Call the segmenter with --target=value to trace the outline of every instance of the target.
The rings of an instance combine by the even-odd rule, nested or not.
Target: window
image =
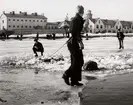
[[[16,27],[19,28],[19,26]]]
[[[39,22],[39,20],[36,21]]]
[[[31,20],[28,21],[31,22]]]
[[[46,20],[43,21],[46,22]]]
[[[12,27],[10,25],[7,27]]]
[[[4,23],[4,20],[2,20],[2,23]]]
[[[20,27],[23,28],[23,26]]]
[[[35,22],[35,20],[32,21]]]
[[[21,21],[23,21],[22,19]]]
[[[15,24],[13,27],[15,28]]]
[[[16,20],[19,21],[19,19]]]
[[[28,27],[31,28],[31,26]]]
[[[92,28],[92,25],[90,25],[90,28]]]
[[[118,29],[117,25],[116,28],[117,29]]]
[[[28,21],[26,20],[25,20],[26,22]]]
[[[39,21],[42,22],[42,21],[43,20]]]
[[[24,27],[27,28],[27,26]]]
[[[101,26],[101,30],[103,28],[102,24]]]
[[[12,20],[15,21],[15,19]]]
[[[11,21],[11,19],[8,19],[8,21]]]
[[[97,28],[99,28],[98,24],[96,27]]]

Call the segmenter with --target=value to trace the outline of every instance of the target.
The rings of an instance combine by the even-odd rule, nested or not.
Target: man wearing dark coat
[[[38,55],[37,52],[41,52],[42,57],[43,55],[44,49],[42,43],[39,42],[37,38],[35,38],[34,41],[35,42],[32,49],[33,49],[34,54],[35,52],[35,57],[39,56]]]
[[[119,43],[119,49],[122,49],[120,48],[124,49],[123,41],[125,36],[121,30],[119,28],[117,32],[117,36]]]
[[[83,6],[79,5],[78,7],[77,5],[77,12],[74,18],[72,19],[70,27],[70,31],[72,35],[72,36],[67,42],[68,49],[70,53],[71,57],[70,55],[71,59],[71,64],[68,70],[66,70],[62,77],[67,85],[76,86],[74,85],[78,86],[82,86],[84,84],[78,82],[81,81],[82,77],[82,70],[83,62],[84,64],[82,49],[83,51],[84,47],[81,36],[81,32],[83,27],[84,21],[82,17],[84,13],[84,9]],[[71,80],[71,84],[69,80],[69,78]]]

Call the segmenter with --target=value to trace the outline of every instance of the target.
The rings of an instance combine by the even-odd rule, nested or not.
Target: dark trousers
[[[118,37],[119,43],[119,49],[124,48],[123,41],[123,39],[119,38]]]
[[[38,55],[37,52],[41,52],[41,55],[43,55],[43,49],[39,49],[33,48],[33,52],[37,55]]]
[[[70,55],[71,59],[71,64],[68,70],[65,71],[65,74],[69,77],[71,78],[71,82],[76,82],[81,81],[82,77],[82,67],[84,62],[83,59],[83,55],[82,50],[79,49],[79,45],[78,45],[77,41],[73,41],[72,43],[68,43],[68,48],[70,52],[71,56]]]

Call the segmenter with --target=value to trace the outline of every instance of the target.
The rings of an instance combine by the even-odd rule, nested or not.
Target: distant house
[[[17,29],[29,29],[40,28],[44,28],[46,27],[47,19],[46,17],[42,15],[38,15],[37,13],[27,14],[27,12],[21,12],[21,10],[19,14],[14,12],[13,10],[12,12],[8,13],[3,12],[3,13],[0,17],[0,25],[1,23],[0,29],[14,30]]]
[[[102,20],[104,24],[104,32],[111,33],[115,33],[116,31],[115,27],[114,27],[116,23],[116,21],[114,20],[102,19]]]
[[[89,10],[86,17],[88,18],[85,18],[89,20],[89,22],[88,29],[90,33],[106,33],[104,32],[111,33],[116,33],[118,29],[120,29],[125,33],[132,33],[133,31],[133,22],[129,21],[124,21],[116,20],[102,19],[99,18],[95,19],[97,18],[92,18],[92,14],[90,10]]]
[[[91,33],[95,33],[95,24],[97,21],[97,19],[89,19],[89,26],[88,26],[90,34]]]
[[[47,22],[45,29],[57,29],[58,27],[58,23],[56,22]]]
[[[131,33],[132,25],[133,24],[129,21],[120,21],[122,25],[124,33]]]
[[[103,33],[101,32],[105,31],[105,25],[103,20],[99,18],[98,18],[96,22],[95,23],[95,33]]]
[[[124,33],[132,33],[133,31],[133,23],[129,21],[119,21],[119,19],[115,25],[116,30],[117,29],[121,29]]]

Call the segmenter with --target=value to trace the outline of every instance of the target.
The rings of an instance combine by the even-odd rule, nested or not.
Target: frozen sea
[[[10,39],[4,41],[0,40],[0,83],[1,86],[0,89],[0,99],[6,100],[8,102],[1,102],[0,100],[0,105],[38,105],[42,104],[49,105],[77,105],[78,102],[76,93],[82,89],[82,88],[73,89],[72,87],[66,86],[61,78],[63,72],[69,67],[70,63],[70,55],[66,45],[67,38],[62,38],[54,40],[42,39],[44,38],[38,40],[43,43],[44,49],[44,56],[42,57],[38,53],[39,57],[35,59],[32,49],[34,42],[32,38],[27,38],[22,40]],[[84,62],[91,60],[96,61],[100,70],[91,72],[83,70],[83,78],[83,82],[87,84],[88,80],[84,78],[84,76],[92,76],[101,79],[112,75],[128,73],[133,72],[133,37],[125,37],[124,44],[124,49],[119,49],[117,37],[99,37],[97,38],[92,38],[87,40],[83,37],[83,42],[85,47],[83,51],[84,55]],[[53,58],[49,63],[44,60],[50,59]],[[56,51],[60,48],[61,48],[57,53]]]

